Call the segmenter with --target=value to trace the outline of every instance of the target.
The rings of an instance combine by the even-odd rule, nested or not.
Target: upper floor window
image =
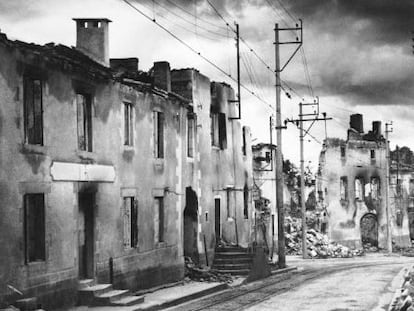
[[[355,199],[363,200],[364,198],[364,189],[363,185],[364,185],[363,179],[358,177],[358,178],[355,179]]]
[[[246,131],[245,127],[243,127],[242,132],[242,151],[243,155],[246,155],[247,153],[246,136]]]
[[[345,146],[341,146],[340,149],[342,159],[343,158],[346,156],[346,151]]]
[[[372,149],[370,151],[370,156],[371,160],[375,160],[375,151],[376,150]]]
[[[133,123],[134,125],[133,118],[133,107],[131,103],[124,103],[124,145],[128,146],[132,146],[133,144],[134,137],[133,136]]]
[[[193,114],[189,114],[187,118],[187,156],[192,158],[194,155],[194,142],[195,122],[195,118]]]
[[[28,77],[24,78],[24,122],[25,142],[28,144],[43,145],[43,121],[42,84],[42,80]]]
[[[340,199],[343,200],[347,200],[348,198],[348,181],[346,176],[344,176],[340,178]]]
[[[243,209],[244,219],[248,219],[248,214],[249,196],[249,190],[247,185],[245,185],[243,189],[243,197],[244,207]]]
[[[24,197],[24,236],[25,262],[27,263],[39,261],[45,261],[46,257],[45,244],[45,208],[44,193],[36,193],[34,194],[26,194]]]
[[[220,147],[219,142],[219,118],[217,113],[212,113],[210,117],[211,119],[211,136],[212,146]]]
[[[78,143],[78,148],[81,150],[92,152],[92,107],[91,98],[90,94],[76,94],[77,112],[77,121]]]
[[[154,154],[155,158],[164,158],[164,115],[163,113],[158,111],[154,111],[153,114],[153,123],[154,129],[153,127],[154,141]]]
[[[223,113],[219,113],[219,120],[218,118],[219,126],[219,141],[220,149],[226,149],[227,147],[227,134],[226,115]]]
[[[378,177],[375,177],[371,178],[371,198],[374,199],[379,199],[380,191],[380,179]]]

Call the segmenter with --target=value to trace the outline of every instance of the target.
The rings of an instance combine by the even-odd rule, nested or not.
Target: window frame
[[[124,146],[130,146],[130,147],[134,146],[134,105],[130,102],[125,102],[124,100],[123,104],[124,112]]]
[[[139,234],[138,229],[138,204],[135,196],[124,196],[122,202],[123,211],[124,231],[123,241],[125,249],[132,248],[138,248],[138,238]]]
[[[156,214],[156,221],[154,231],[157,244],[158,243],[164,243],[165,241],[165,201],[163,196],[158,196],[154,197],[154,206]]]
[[[165,155],[164,148],[164,140],[165,142],[164,135],[164,127],[165,119],[164,112],[158,111],[153,111],[153,125],[154,151],[154,157],[158,159],[163,159]]]
[[[196,136],[195,129],[196,119],[194,114],[193,113],[189,113],[188,115],[187,113],[187,157],[190,158],[194,158],[195,144],[195,134]]]
[[[34,75],[25,75],[23,79],[23,103],[24,125],[24,143],[31,145],[38,145],[43,146],[44,142],[44,136],[43,103],[43,91],[44,83],[43,79]],[[38,88],[38,92],[35,91],[35,82],[39,82]],[[36,93],[38,96],[39,105],[36,105]],[[32,118],[33,126],[29,128],[30,119]],[[30,94],[29,91],[29,85],[30,87]]]
[[[84,92],[76,92],[76,104],[77,126],[78,148],[79,150],[89,152],[93,152],[93,130],[92,103],[93,99],[92,94]],[[78,99],[82,98],[81,103]]]
[[[28,193],[23,195],[23,200],[24,204],[23,211],[24,245],[24,261],[26,265],[33,263],[46,261],[46,210],[45,205],[46,199],[44,193]],[[34,220],[34,224],[30,222]]]

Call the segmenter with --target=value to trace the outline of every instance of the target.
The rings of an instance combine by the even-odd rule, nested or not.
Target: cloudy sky
[[[327,122],[327,135],[345,138],[350,113],[364,113],[364,130],[369,131],[372,120],[393,121],[393,131],[390,135],[391,144],[406,145],[414,149],[414,57],[411,37],[414,37],[414,0],[208,0],[234,29],[234,22],[239,23],[241,36],[246,44],[241,44],[242,83],[260,99],[252,95],[246,90],[242,91],[243,122],[251,126],[255,142],[268,141],[268,120],[275,102],[274,77],[264,64],[274,69],[274,26],[276,22],[282,27],[294,27],[299,17],[304,21],[304,52],[298,53],[282,73],[285,89],[282,95],[282,118],[297,118],[299,101],[312,102],[315,95],[320,97],[320,111],[326,111],[334,120]],[[123,0],[0,0],[0,28],[9,38],[38,43],[56,42],[71,46],[75,45],[75,24],[71,19],[75,17],[107,17],[113,21],[110,26],[110,57],[139,57],[141,70],[148,70],[154,61],[168,60],[173,68],[194,67],[215,81],[225,81],[235,86],[231,79],[213,67],[152,22],[136,11]],[[127,0],[151,19],[155,20],[232,76],[236,74],[236,66],[234,33],[216,13],[207,0]],[[315,167],[325,133],[323,121],[312,127],[306,139],[305,150],[306,159]],[[283,151],[286,157],[297,161],[299,153],[298,131],[294,125],[289,125],[283,136]],[[283,64],[293,51],[294,46],[283,46],[280,51]],[[287,31],[280,35],[283,40],[294,40],[297,34]]]

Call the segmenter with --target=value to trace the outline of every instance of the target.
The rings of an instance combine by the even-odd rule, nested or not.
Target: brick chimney
[[[110,20],[105,18],[75,18],[73,19],[76,23],[77,33],[76,48],[83,53],[90,57],[97,62],[109,68],[109,49],[108,28]]]
[[[171,92],[171,74],[170,65],[169,63],[165,61],[160,61],[162,62],[154,62],[153,69],[153,74],[154,84],[155,86],[168,92]]]

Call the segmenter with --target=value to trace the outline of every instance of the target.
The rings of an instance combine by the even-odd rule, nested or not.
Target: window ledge
[[[194,161],[194,157],[191,157],[187,156],[187,162],[189,162],[193,163]]]
[[[165,162],[164,158],[154,158],[154,167],[157,169],[163,169],[164,167],[164,160]]]
[[[49,149],[48,147],[42,145],[38,145],[26,144],[26,143],[21,145],[21,152],[29,154],[29,153],[36,154],[41,154],[43,155],[48,153]]]
[[[157,242],[155,246],[157,248],[155,249],[165,248],[167,247],[167,243],[165,242]]]
[[[131,151],[135,152],[135,146],[133,145],[124,145],[123,148],[124,146],[124,151]]]
[[[85,151],[81,150],[77,150],[77,152],[76,152],[79,158],[81,158],[83,160],[91,160],[96,162],[97,160],[97,154],[93,152]]]

